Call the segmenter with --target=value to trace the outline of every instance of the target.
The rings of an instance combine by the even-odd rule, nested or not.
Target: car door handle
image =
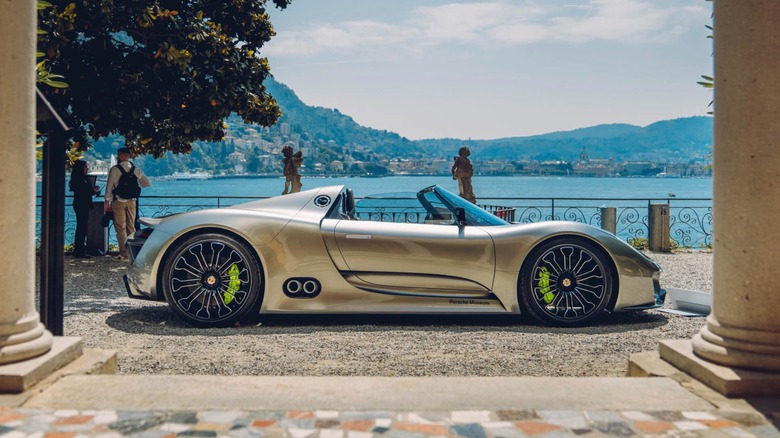
[[[371,235],[359,234],[348,234],[344,237],[346,237],[346,239],[361,239],[365,240],[368,239],[372,239],[372,237]]]

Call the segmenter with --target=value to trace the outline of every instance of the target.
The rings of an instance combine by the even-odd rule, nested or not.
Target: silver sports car
[[[527,314],[544,323],[562,326],[582,325],[607,312],[642,310],[660,306],[664,293],[659,284],[660,266],[610,233],[582,223],[556,221],[528,224],[510,223],[435,185],[414,193],[366,197],[356,204],[352,190],[339,186],[330,186],[224,208],[195,211],[161,218],[141,218],[146,227],[127,240],[131,263],[125,281],[129,297],[165,301],[178,316],[194,325],[208,327],[235,324],[250,313],[440,313]]]

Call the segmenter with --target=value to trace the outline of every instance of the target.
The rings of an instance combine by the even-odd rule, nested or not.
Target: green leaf
[[[54,88],[68,88],[69,85],[67,83],[59,81],[44,80],[43,83],[50,86]]]

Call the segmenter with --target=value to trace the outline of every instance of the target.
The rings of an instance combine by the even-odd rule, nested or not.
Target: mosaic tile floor
[[[49,411],[0,408],[0,435],[4,438],[31,437],[54,438],[74,438],[84,436],[113,437],[117,436],[158,437],[192,436],[201,437],[228,437],[355,438],[386,437],[405,438],[443,436],[477,438],[500,437],[589,437],[612,436],[620,437],[643,436],[720,437],[780,437],[778,430],[762,416],[726,412],[618,411],[583,411],[543,410],[420,412],[279,411],[173,411],[169,412],[109,411],[83,411],[67,410]]]

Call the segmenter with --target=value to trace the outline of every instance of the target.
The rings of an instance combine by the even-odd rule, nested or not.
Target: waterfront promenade
[[[184,436],[223,437],[310,437],[314,438],[425,437],[620,437],[645,436],[716,437],[777,437],[780,433],[770,420],[778,418],[761,414],[753,401],[724,399],[694,385],[687,388],[670,378],[552,379],[537,378],[491,379],[315,378],[272,378],[188,376],[147,377],[141,376],[74,376],[65,378],[20,408],[0,409],[0,434],[6,437],[38,436],[42,437],[117,436],[164,437]]]
[[[127,299],[119,280],[124,265],[110,258],[79,260],[66,258],[66,336],[80,336],[86,349],[83,358],[40,387],[21,395],[0,395],[0,434],[5,437],[161,436],[396,437],[456,436],[469,437],[693,436],[714,437],[780,437],[775,424],[780,416],[777,401],[729,399],[667,367],[667,377],[624,378],[629,355],[657,349],[658,339],[689,338],[703,323],[703,319],[644,312],[578,329],[553,329],[524,321],[481,318],[378,317],[262,318],[246,326],[207,330],[188,327],[174,317],[166,305]],[[664,285],[708,290],[711,285],[711,254],[705,252],[652,254],[664,267]],[[117,351],[116,375],[82,375],[85,369],[107,366],[104,351]]]

